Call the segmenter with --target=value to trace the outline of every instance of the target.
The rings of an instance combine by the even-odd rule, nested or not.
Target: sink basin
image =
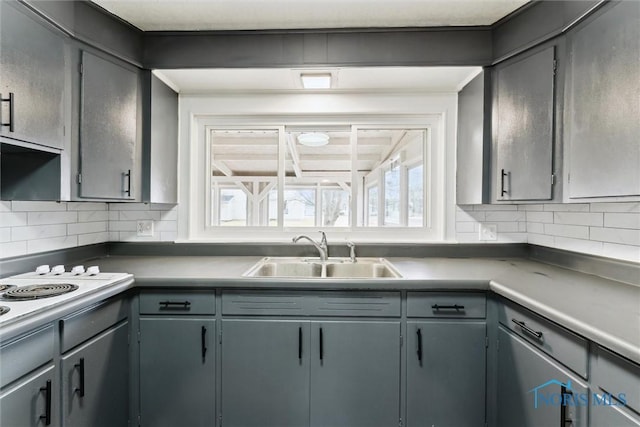
[[[365,279],[402,278],[400,274],[385,258],[358,258],[356,263],[352,263],[349,258],[331,258],[323,262],[318,259],[287,257],[268,257],[261,260],[242,275],[246,277],[268,277],[299,278],[315,278],[324,279],[328,278],[343,279]]]

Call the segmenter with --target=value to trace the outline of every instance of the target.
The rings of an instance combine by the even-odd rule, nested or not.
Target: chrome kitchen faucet
[[[301,235],[297,236],[292,239],[293,243],[297,243],[300,239],[305,239],[312,243],[316,248],[318,250],[321,261],[326,261],[328,257],[328,246],[325,232],[319,231],[322,235],[321,240],[319,244],[315,241],[309,237],[305,235]]]

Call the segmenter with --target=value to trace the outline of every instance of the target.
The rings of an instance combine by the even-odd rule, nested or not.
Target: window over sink
[[[380,120],[363,124],[343,123],[284,122],[280,124],[267,119],[265,125],[246,125],[246,118],[235,123],[231,120],[209,118],[201,128],[200,139],[203,145],[204,175],[199,175],[206,194],[198,212],[190,211],[198,232],[193,233],[196,239],[269,240],[284,238],[298,232],[321,229],[331,232],[333,239],[383,240],[392,237],[398,240],[439,240],[443,228],[437,176],[442,154],[438,148],[439,119],[435,117],[418,120]]]

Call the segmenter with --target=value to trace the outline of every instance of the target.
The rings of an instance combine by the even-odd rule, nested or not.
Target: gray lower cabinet
[[[522,339],[500,325],[498,329],[497,413],[497,427],[565,427],[569,425],[576,427],[586,427],[589,404],[589,391],[587,385],[582,380]]]
[[[618,406],[619,403],[609,401],[609,404],[593,404],[590,408],[590,427],[640,427],[640,416],[634,415]],[[599,398],[603,398],[603,394],[598,394]]]
[[[553,150],[554,145],[555,45],[535,52],[523,54],[503,64],[496,66],[494,74],[493,143],[495,153],[494,186],[494,200],[548,200],[552,198]]]
[[[128,322],[124,321],[113,328],[109,329],[62,356],[61,362],[62,376],[62,419],[64,427],[101,427],[127,427],[129,419],[129,367]]]
[[[142,317],[140,323],[140,425],[149,427],[202,426],[215,426],[215,346],[216,326],[215,319],[175,317]]]
[[[407,321],[407,410],[406,427],[425,426],[460,427],[485,426],[486,350],[486,322],[482,320],[469,321],[461,320],[436,320],[432,321]]]
[[[288,320],[256,320],[230,319],[222,321],[221,372],[221,402],[222,424],[226,427],[295,427],[308,425],[309,417],[309,399],[310,325],[308,321]]]
[[[58,426],[58,406],[57,401],[59,384],[57,378],[57,371],[54,366],[49,366],[29,376],[10,389],[0,394],[0,425],[4,427],[25,427]]]
[[[136,185],[136,177],[140,175],[136,162],[138,150],[138,105],[139,75],[134,69],[118,64],[83,50],[81,62],[80,137],[80,164],[78,180],[80,198],[122,199],[134,199],[140,190]]]
[[[400,321],[351,321],[257,320],[229,319],[222,322],[221,378],[222,426],[293,426],[369,427],[397,425],[399,421],[400,400]]]
[[[18,2],[2,1],[0,7],[0,93],[2,100],[2,126],[0,126],[0,136],[59,149],[63,148],[64,130],[64,114],[66,66],[65,45],[64,38],[41,19]]]
[[[569,60],[565,90],[567,100],[566,104],[564,136],[569,158],[569,198],[640,196],[640,145],[638,141],[640,130],[640,3],[636,1],[607,2],[609,3],[567,34],[567,43]]]
[[[311,325],[311,394],[310,423],[311,427],[369,427],[398,425],[400,416],[400,321],[313,321]]]

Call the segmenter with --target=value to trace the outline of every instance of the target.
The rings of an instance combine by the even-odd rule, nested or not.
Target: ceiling
[[[93,2],[142,30],[149,31],[244,30],[346,28],[461,26],[490,25],[522,6],[530,0],[92,0]]]
[[[304,91],[300,79],[300,73],[328,72],[332,74],[332,87],[329,91],[366,92],[447,92],[458,91],[472,78],[480,72],[481,67],[360,67],[356,68],[331,68],[319,70],[307,69],[199,69],[156,70],[156,75],[182,94],[209,93]]]

